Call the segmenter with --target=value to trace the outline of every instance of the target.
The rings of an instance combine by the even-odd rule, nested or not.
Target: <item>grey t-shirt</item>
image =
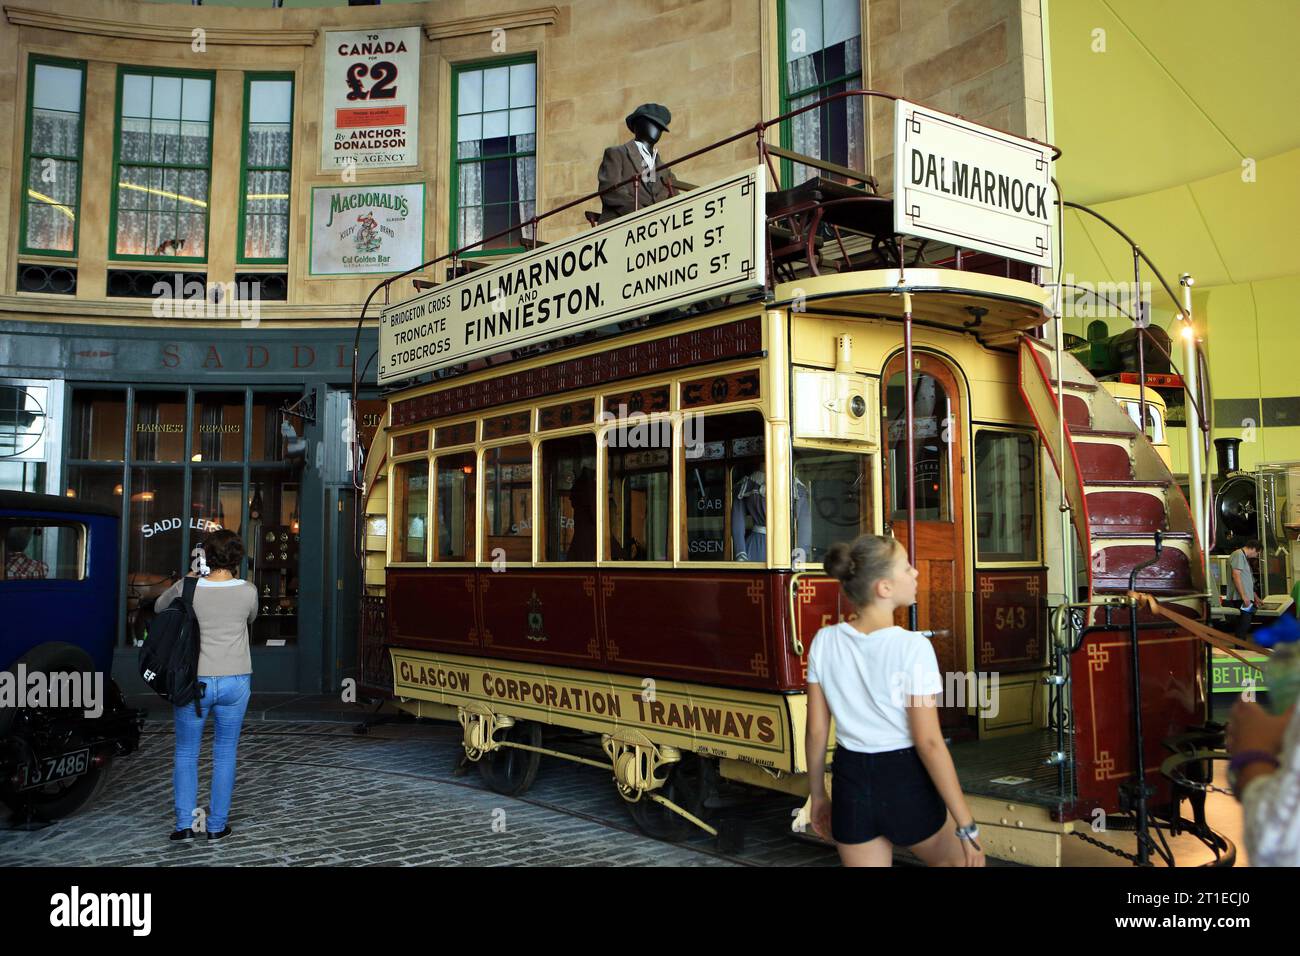
[[[1254,583],[1253,574],[1247,557],[1242,549],[1238,549],[1230,555],[1230,569],[1227,585],[1227,599],[1248,601],[1253,599],[1254,591]],[[1237,593],[1233,570],[1240,572],[1242,583],[1246,592],[1244,596]]]
[[[200,627],[200,652],[198,676],[227,676],[252,673],[249,643],[249,626],[256,617],[258,608],[258,597],[255,585],[240,579],[218,582],[199,579],[195,592],[194,609]],[[162,611],[182,593],[183,579],[174,584],[157,599],[154,610]]]

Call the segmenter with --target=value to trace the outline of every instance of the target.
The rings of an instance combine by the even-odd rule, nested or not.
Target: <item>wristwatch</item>
[[[1274,755],[1262,750],[1248,750],[1234,755],[1230,760],[1227,771],[1228,780],[1235,797],[1240,800],[1241,795],[1238,789],[1238,777],[1240,773],[1246,766],[1256,763],[1266,763],[1276,768],[1280,765],[1278,760]]]
[[[969,826],[956,828],[956,835],[961,840],[968,840],[973,843],[979,838],[980,833],[977,823],[973,822]]]

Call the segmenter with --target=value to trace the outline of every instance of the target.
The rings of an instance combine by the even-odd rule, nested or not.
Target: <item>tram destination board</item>
[[[389,383],[475,358],[529,346],[612,322],[677,307],[728,294],[761,292],[765,283],[763,244],[765,169],[760,166],[613,221],[565,241],[541,247],[501,265],[465,276],[382,311],[380,322],[380,383]]]
[[[1053,147],[998,131],[901,100],[896,103],[895,144],[895,232],[948,243],[967,249],[978,250],[1043,267],[1052,267],[1052,223],[1055,216],[1055,193],[1051,182]]]

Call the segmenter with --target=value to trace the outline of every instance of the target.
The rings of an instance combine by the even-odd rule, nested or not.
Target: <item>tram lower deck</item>
[[[946,681],[942,717],[962,782],[995,856],[1043,864],[1059,862],[1061,835],[1094,808],[1120,809],[1119,784],[1132,776],[1126,611],[1107,609],[1069,629],[1049,629],[1050,608],[1075,597],[1076,584],[1096,598],[1140,561],[1115,546],[1141,550],[1143,527],[1082,526],[1086,537],[1063,545],[1108,556],[1087,566],[1082,582],[1064,581],[1051,515],[1063,480],[1076,495],[1111,490],[1150,496],[1166,527],[1173,510],[1162,487],[1130,465],[1122,478],[1103,473],[1113,456],[1072,463],[1060,479],[1042,451],[1046,412],[1026,375],[1026,341],[1043,322],[1044,290],[1020,280],[941,270],[908,272],[916,297],[915,362],[908,377],[901,361],[897,270],[808,278],[766,304],[742,304],[640,327],[618,337],[395,393],[368,468],[366,625],[362,638],[363,685],[416,714],[460,721],[467,751],[503,792],[514,792],[547,753],[545,727],[599,734],[616,784],[645,828],[661,836],[648,813],[710,827],[688,785],[702,761],[716,777],[790,793],[805,793],[804,706],[807,650],[817,629],[842,617],[838,586],[820,568],[826,547],[864,532],[891,532],[907,542],[903,503],[910,473],[916,504],[917,626],[931,632]],[[1142,637],[1147,769],[1159,769],[1163,741],[1202,719],[1201,657],[1194,639],[1144,619]],[[1145,467],[1144,436],[1119,432],[1100,391],[1072,382],[1088,407],[1066,406],[1080,444],[1090,429]],[[1191,548],[1173,536],[1173,558],[1139,575],[1139,586],[1188,593],[1176,575]],[[904,466],[902,401],[909,377],[915,406],[916,469]],[[1171,795],[1157,783],[1156,804]]]

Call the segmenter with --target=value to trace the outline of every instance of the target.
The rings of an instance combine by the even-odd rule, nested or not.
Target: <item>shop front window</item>
[[[0,384],[0,490],[45,492],[46,462],[49,449],[47,435],[50,418],[50,390],[46,385],[25,384]]]
[[[303,420],[281,414],[302,394],[233,388],[220,390],[72,387],[65,492],[69,497],[117,508],[122,516],[126,551],[125,640],[129,644],[142,639],[152,617],[155,598],[193,566],[194,552],[209,532],[221,528],[241,534],[246,554],[242,575],[259,589],[259,616],[250,633],[255,644],[282,644],[297,639],[297,629]],[[245,435],[250,414],[254,427]]]
[[[155,462],[179,462],[184,460],[186,421],[186,397],[184,392],[158,392],[141,390],[136,393],[135,418],[133,430],[134,442],[133,458],[138,461]]]

